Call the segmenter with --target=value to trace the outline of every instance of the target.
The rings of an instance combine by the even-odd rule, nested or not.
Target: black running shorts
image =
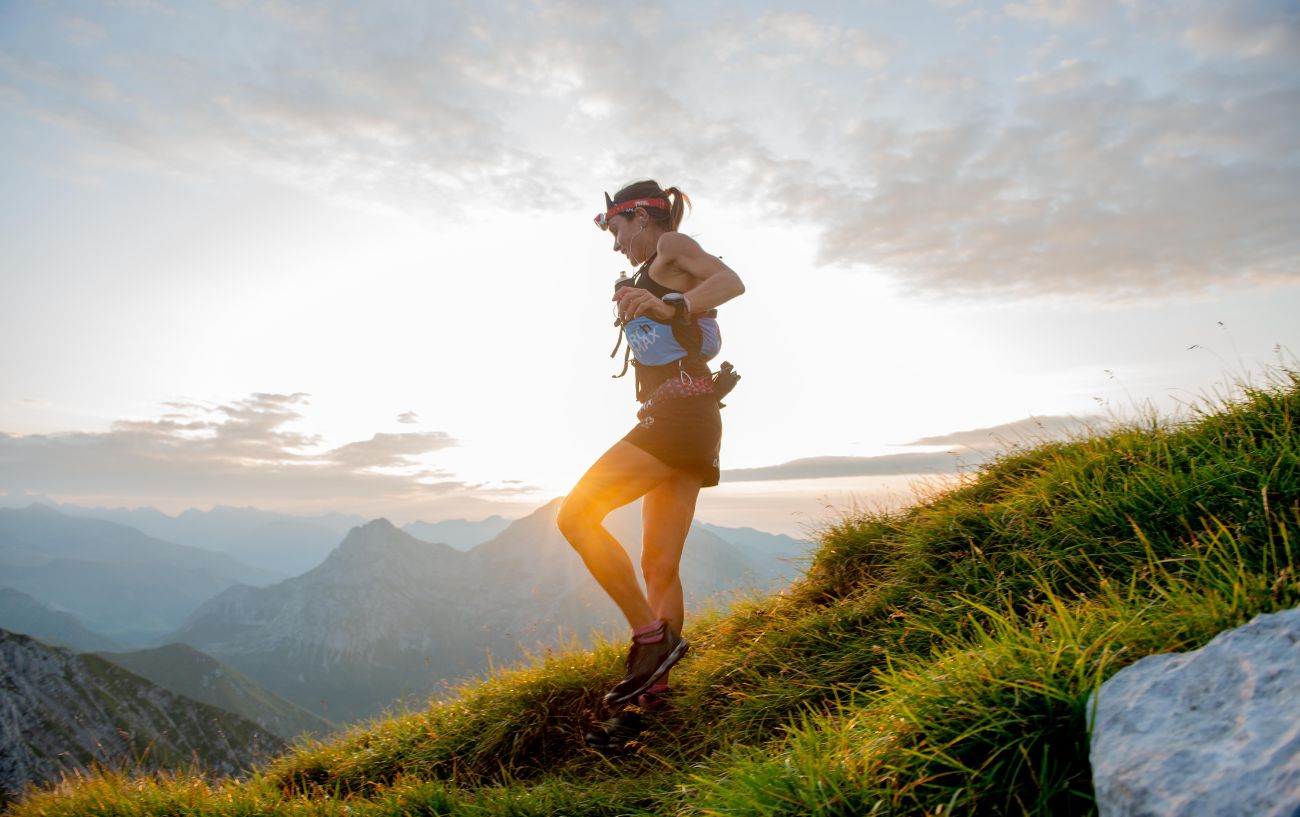
[[[703,488],[719,485],[719,456],[722,426],[718,401],[714,395],[706,394],[661,401],[652,405],[647,414],[623,439],[652,455],[671,467],[700,476]]]

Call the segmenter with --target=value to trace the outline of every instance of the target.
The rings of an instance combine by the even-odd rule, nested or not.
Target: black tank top
[[[649,270],[657,256],[657,252],[641,266],[634,275],[633,286],[646,290],[656,297],[662,299],[665,295],[673,293],[680,293],[680,291],[662,286],[651,278]]]

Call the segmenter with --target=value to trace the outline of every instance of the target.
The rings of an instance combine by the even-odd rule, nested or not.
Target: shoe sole
[[[607,695],[604,700],[606,707],[614,707],[622,705],[634,699],[643,693],[660,678],[685,655],[689,648],[689,643],[683,638],[673,650],[664,659],[642,686],[629,693],[613,698]]]

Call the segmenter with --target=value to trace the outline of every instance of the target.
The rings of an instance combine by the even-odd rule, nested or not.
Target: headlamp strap
[[[666,199],[660,198],[649,198],[631,199],[613,203],[606,192],[607,210],[605,216],[606,220],[627,210],[643,207],[662,209],[668,209],[668,203]]]

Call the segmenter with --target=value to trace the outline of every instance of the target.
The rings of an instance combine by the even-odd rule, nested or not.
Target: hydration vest
[[[619,342],[611,353],[611,358],[617,354],[619,344],[626,338],[627,344],[622,372],[612,377],[618,378],[626,375],[629,361],[635,370],[637,402],[644,402],[664,381],[673,376],[693,378],[713,376],[707,363],[720,352],[721,338],[715,309],[682,319],[664,322],[643,316],[621,324]],[[632,275],[631,286],[644,289],[659,298],[678,291],[660,285],[651,278],[648,272],[653,256]]]

